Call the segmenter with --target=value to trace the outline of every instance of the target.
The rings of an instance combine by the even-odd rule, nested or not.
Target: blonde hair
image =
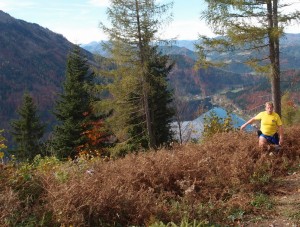
[[[269,101],[270,102],[267,102],[266,101],[265,106],[270,106],[274,107],[274,106],[273,102]]]

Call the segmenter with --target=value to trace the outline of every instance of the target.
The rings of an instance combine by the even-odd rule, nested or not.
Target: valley
[[[9,122],[17,117],[16,109],[20,106],[24,91],[29,91],[37,104],[41,120],[48,125],[47,131],[50,132],[55,119],[52,113],[55,102],[62,89],[62,84],[65,78],[66,60],[69,52],[73,45],[64,37],[38,25],[15,19],[1,10],[0,13],[0,123],[0,129],[10,130]],[[196,54],[193,46],[196,40],[178,40],[169,47],[160,46],[162,53],[169,55],[170,63],[174,62],[174,66],[168,77],[169,87],[174,93],[173,99],[181,102],[181,106],[179,105],[177,111],[185,107],[181,114],[181,120],[193,120],[201,114],[214,106],[219,106],[232,111],[243,117],[247,118],[260,109],[264,102],[270,100],[270,86],[268,78],[258,75],[246,70],[237,63],[239,59],[247,56],[240,53],[233,53],[229,55],[215,56],[210,57],[227,59],[231,57],[231,64],[226,68],[195,69]],[[296,104],[300,103],[300,75],[299,70],[300,54],[300,34],[287,34],[282,40],[282,85],[283,92],[290,91]],[[98,42],[94,42],[90,44],[81,46],[83,52],[89,60],[91,68],[107,67],[100,61],[105,57]]]

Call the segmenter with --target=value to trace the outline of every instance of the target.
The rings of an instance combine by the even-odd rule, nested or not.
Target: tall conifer
[[[22,106],[18,109],[19,119],[11,122],[12,129],[11,133],[14,140],[16,144],[16,148],[12,150],[12,153],[15,154],[17,159],[23,161],[27,160],[31,161],[37,154],[41,154],[41,138],[43,137],[44,131],[45,126],[41,123],[37,114],[37,108],[34,103],[32,98],[28,92],[24,92],[23,101]]]
[[[54,153],[60,158],[66,158],[68,157],[75,158],[78,153],[77,148],[86,143],[87,139],[83,132],[87,129],[83,126],[87,123],[89,114],[91,110],[91,96],[88,90],[89,85],[92,79],[92,74],[89,70],[89,66],[87,64],[87,59],[82,55],[79,47],[76,45],[69,55],[67,60],[66,77],[63,87],[63,92],[60,96],[55,108],[55,114],[59,124],[55,127],[52,144],[53,144]]]
[[[138,147],[149,148],[155,148],[161,144],[161,132],[156,128],[158,124],[158,119],[163,116],[169,118],[170,117],[167,113],[163,114],[162,111],[167,111],[168,107],[162,107],[169,102],[161,102],[161,108],[156,108],[153,103],[157,98],[160,93],[153,90],[159,88],[165,90],[160,92],[167,94],[167,100],[169,96],[166,85],[166,75],[169,71],[169,67],[167,61],[163,61],[154,47],[157,33],[162,23],[161,19],[171,6],[169,5],[157,5],[154,0],[112,0],[107,12],[110,21],[113,27],[109,28],[102,24],[99,26],[109,35],[110,43],[106,46],[111,55],[111,60],[116,66],[115,70],[106,73],[113,77],[113,83],[109,84],[107,87],[113,99],[106,100],[106,104],[113,109],[113,114],[111,118],[111,124],[120,142],[131,145],[132,150]],[[166,129],[169,119],[161,122],[160,127]],[[165,131],[169,138],[170,131]],[[152,87],[154,84],[156,88]]]
[[[163,145],[167,145],[173,139],[173,135],[171,129],[171,122],[174,118],[175,110],[171,107],[171,103],[173,100],[173,95],[172,91],[168,87],[168,75],[173,68],[173,64],[170,64],[168,56],[162,56],[157,52],[157,48],[153,48],[153,53],[152,57],[149,62],[149,78],[150,84],[149,105],[151,112],[151,121],[153,125],[152,129],[155,140],[155,146],[158,147]]]

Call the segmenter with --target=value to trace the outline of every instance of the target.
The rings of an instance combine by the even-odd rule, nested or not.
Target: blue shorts
[[[278,133],[276,133],[272,136],[268,136],[263,134],[258,135],[265,138],[269,143],[279,145],[279,140]]]

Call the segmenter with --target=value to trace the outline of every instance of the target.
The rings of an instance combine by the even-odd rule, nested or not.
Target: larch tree
[[[60,95],[55,107],[54,113],[58,121],[58,125],[55,126],[52,141],[53,153],[58,157],[62,159],[69,157],[73,159],[78,155],[78,148],[85,145],[88,139],[85,133],[86,129],[85,125],[88,125],[90,114],[92,110],[91,105],[92,97],[89,90],[93,77],[93,73],[89,68],[86,57],[82,54],[79,46],[75,45],[73,49],[68,56],[65,81],[63,85],[63,91]]]
[[[27,160],[32,161],[35,156],[42,153],[41,150],[41,140],[44,134],[45,125],[42,124],[37,114],[37,107],[34,102],[32,98],[28,92],[25,92],[23,98],[23,102],[21,106],[17,111],[19,115],[19,119],[13,120],[11,121],[11,125],[12,129],[11,134],[16,146],[12,149],[12,153],[15,155],[18,160],[25,161]]]
[[[108,108],[112,108],[113,112],[110,122],[119,141],[130,146],[134,150],[140,147],[147,149],[150,148],[156,148],[166,142],[171,136],[171,132],[168,125],[172,114],[172,111],[168,105],[171,98],[171,94],[166,85],[167,76],[172,66],[166,57],[160,55],[156,47],[158,30],[166,20],[170,18],[169,16],[164,17],[170,8],[171,4],[160,5],[155,3],[155,0],[112,0],[110,6],[107,11],[108,17],[111,23],[111,27],[107,27],[101,22],[100,27],[109,37],[109,41],[106,48],[111,57],[110,60],[114,64],[115,68],[104,74],[111,76],[113,82],[107,85],[111,98],[101,102]]]
[[[198,64],[201,66],[207,66],[212,64],[207,58],[208,52],[213,51],[223,52],[232,51],[251,51],[252,55],[244,63],[261,73],[268,75],[271,82],[271,87],[272,99],[274,103],[275,111],[281,115],[281,101],[280,74],[280,39],[284,34],[284,30],[293,20],[300,21],[300,11],[296,10],[288,13],[284,13],[284,9],[292,6],[284,1],[280,4],[278,0],[205,0],[208,6],[201,16],[211,28],[217,36],[216,38],[201,37],[203,42],[197,46],[199,54],[199,59]]]

